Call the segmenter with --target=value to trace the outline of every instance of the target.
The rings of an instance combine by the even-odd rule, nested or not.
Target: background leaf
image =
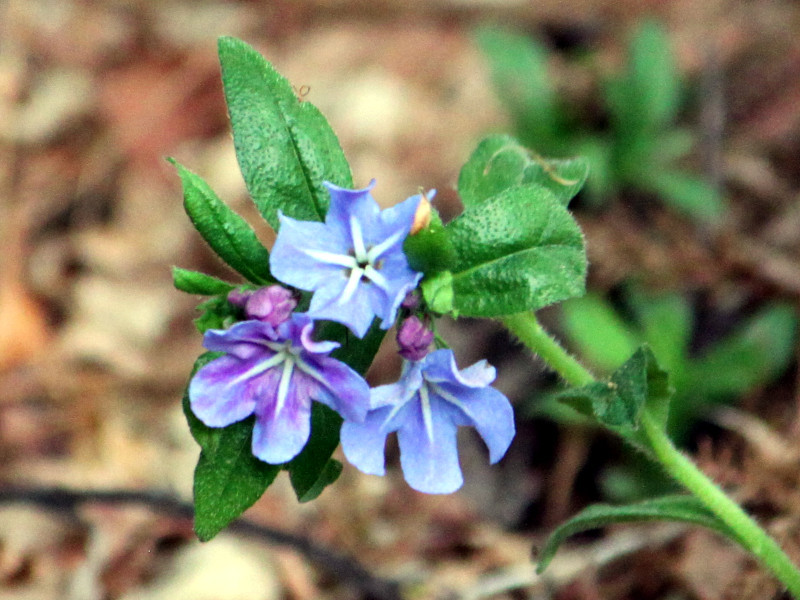
[[[308,442],[299,455],[286,465],[290,476],[290,480],[299,501],[304,502],[316,498],[323,490],[326,485],[334,482],[341,470],[341,464],[338,470],[331,466],[331,456],[339,444],[339,435],[342,419],[336,412],[324,405],[314,402],[312,407],[311,426],[311,436]]]
[[[185,210],[197,230],[223,261],[250,281],[261,284],[274,282],[269,270],[269,254],[246,221],[221,201],[203,179],[182,166],[175,161],[171,160],[178,170],[183,186]]]
[[[539,186],[529,185],[512,188],[467,210],[448,224],[447,228],[457,252],[457,259],[452,269],[455,309],[465,316],[498,316],[532,310],[583,293],[586,273],[586,258],[582,234],[577,224],[563,205],[557,201],[549,191]]]
[[[666,520],[684,522],[702,526],[713,530],[738,542],[737,536],[696,498],[683,495],[671,495],[622,506],[599,504],[588,507],[555,529],[551,534],[541,551],[537,567],[537,573],[542,573],[552,560],[561,544],[569,537],[577,533],[606,526],[612,524],[626,522],[641,522],[659,520]]]
[[[353,184],[349,166],[337,139],[325,118],[314,105],[306,101],[299,101],[289,82],[274,69],[255,49],[235,38],[221,37],[218,44],[224,90],[232,127],[237,158],[248,189],[258,209],[274,229],[278,229],[278,211],[300,220],[322,220],[327,212],[329,194],[322,182],[328,181],[340,186],[352,188]]]

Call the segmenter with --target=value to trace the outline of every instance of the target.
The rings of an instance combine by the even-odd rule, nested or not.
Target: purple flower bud
[[[227,299],[231,304],[240,308],[244,309],[247,301],[254,291],[248,290],[243,290],[238,288],[233,290],[228,294]]]
[[[430,345],[434,338],[433,332],[425,326],[421,320],[415,316],[411,316],[404,320],[397,333],[397,341],[400,348],[399,354],[404,358],[408,360],[417,361],[423,358],[428,354]]]
[[[265,288],[261,288],[250,293],[245,301],[244,308],[246,316],[250,319],[254,319],[269,323],[274,327],[288,320],[297,303],[289,290],[278,285],[273,285]]]
[[[405,297],[401,303],[401,307],[406,308],[404,309],[414,310],[418,308],[420,304],[420,299],[417,290],[412,290],[407,293]]]

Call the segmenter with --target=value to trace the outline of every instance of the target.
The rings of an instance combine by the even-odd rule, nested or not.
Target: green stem
[[[737,535],[739,543],[760,560],[787,588],[796,599],[800,600],[800,572],[776,542],[747,514],[673,445],[666,433],[646,409],[641,412],[641,423],[654,454],[667,472],[694,495]],[[573,357],[541,327],[533,313],[521,313],[502,318],[502,323],[531,350],[538,355],[570,385],[579,387],[595,382],[594,376]]]
[[[551,336],[543,329],[532,312],[504,316],[501,320],[504,324],[520,341],[541,358],[553,369],[560,374],[567,383],[576,387],[581,387],[595,381],[595,377],[572,356]]]
[[[641,423],[650,443],[652,449],[666,471],[699,499],[738,535],[739,542],[773,572],[796,599],[800,599],[800,572],[776,542],[737,504],[732,500],[673,445],[668,436],[646,409],[642,412]]]

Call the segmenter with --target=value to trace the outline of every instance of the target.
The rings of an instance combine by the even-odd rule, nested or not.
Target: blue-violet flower
[[[270,256],[271,273],[280,281],[300,289],[314,292],[307,314],[316,319],[325,319],[339,322],[347,326],[359,337],[364,337],[375,315],[382,319],[381,327],[387,329],[393,325],[397,310],[407,293],[415,287],[423,274],[411,270],[402,248],[411,227],[421,195],[413,196],[392,207],[382,210],[370,194],[374,181],[368,187],[358,190],[348,190],[326,182],[331,199],[325,223],[301,221],[279,214],[280,228]]]
[[[399,383],[380,386],[371,390],[371,410],[362,423],[346,419],[341,430],[341,442],[346,457],[356,467],[369,474],[381,475],[385,473],[384,445],[388,434],[397,430],[403,476],[412,488],[425,493],[451,493],[464,483],[458,460],[456,432],[458,427],[464,425],[475,427],[488,447],[490,462],[495,463],[503,457],[515,434],[513,411],[507,397],[488,385],[495,379],[495,369],[483,360],[459,372],[451,349],[440,349],[429,354],[419,361],[406,362]]]
[[[252,442],[252,453],[264,462],[278,464],[291,460],[302,450],[309,438],[312,399],[327,405],[355,423],[364,419],[369,406],[369,387],[361,376],[345,364],[327,355],[340,344],[329,341],[316,342],[311,339],[313,322],[307,315],[294,313],[291,318],[275,327],[266,322],[255,320],[239,322],[227,330],[210,330],[205,333],[203,345],[209,350],[226,353],[199,369],[188,386],[191,409],[202,422],[211,427],[224,427],[255,414]]]

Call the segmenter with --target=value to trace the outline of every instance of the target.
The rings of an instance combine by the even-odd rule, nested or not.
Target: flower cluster
[[[387,435],[397,431],[403,474],[412,488],[429,493],[449,493],[459,488],[463,480],[458,460],[456,433],[459,426],[473,426],[485,441],[493,464],[504,455],[515,433],[513,413],[507,398],[490,386],[496,373],[484,360],[459,372],[451,349],[429,350],[435,338],[413,292],[423,276],[411,268],[402,248],[407,235],[430,222],[429,194],[413,196],[391,208],[381,210],[371,194],[374,181],[366,188],[352,191],[326,183],[332,200],[324,223],[299,221],[281,214],[279,232],[269,260],[273,276],[288,287],[313,293],[308,310],[298,314],[296,295],[280,284],[256,290],[234,290],[227,298],[246,318],[226,330],[207,330],[204,339],[206,349],[224,354],[199,369],[189,385],[189,400],[194,414],[209,427],[223,427],[254,415],[252,453],[269,464],[283,464],[298,455],[309,439],[312,401],[322,402],[342,415],[341,443],[347,460],[366,473],[381,475],[385,473],[384,450]],[[346,364],[329,356],[339,343],[313,340],[316,320],[339,321],[361,339],[377,317],[383,330],[395,325],[399,311],[403,316],[396,335],[404,365],[400,382],[370,389],[365,380]]]

